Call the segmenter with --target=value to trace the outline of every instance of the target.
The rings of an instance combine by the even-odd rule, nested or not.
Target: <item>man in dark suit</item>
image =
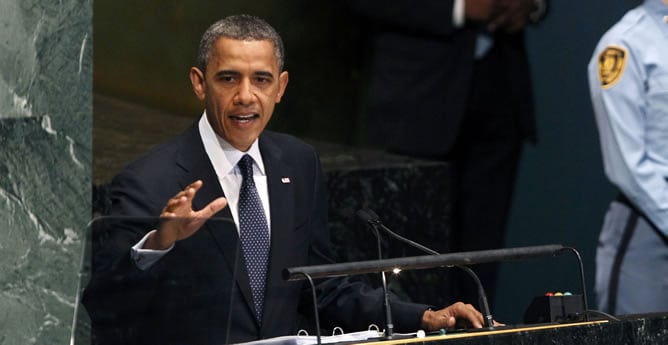
[[[197,66],[191,69],[190,77],[194,92],[205,104],[205,111],[199,121],[180,135],[124,168],[114,179],[111,187],[113,216],[161,217],[153,226],[118,224],[98,239],[93,276],[85,291],[83,301],[91,317],[97,340],[103,344],[208,344],[246,341],[296,333],[300,309],[308,307],[309,298],[301,298],[309,285],[299,282],[286,282],[281,277],[282,270],[288,267],[330,263],[330,245],[326,225],[327,219],[326,198],[319,160],[313,148],[293,137],[264,130],[287,85],[288,73],[283,70],[283,44],[275,30],[260,18],[242,15],[225,18],[211,26],[202,37]],[[370,323],[383,324],[382,292],[344,279],[330,279],[318,282],[318,307],[324,323],[350,330],[365,329]],[[476,328],[482,326],[482,316],[472,306],[458,303],[434,312],[427,306],[408,303],[392,298],[392,305],[396,330],[412,331],[454,327],[458,320]],[[234,224],[212,221],[213,215],[234,220]]]
[[[421,158],[447,161],[452,169],[448,185],[452,186],[454,241],[450,246],[453,251],[485,250],[502,247],[516,174],[524,140],[536,141],[532,92],[523,29],[529,21],[538,21],[545,9],[545,0],[400,0],[390,1],[363,0],[351,2],[352,9],[370,35],[370,93],[367,100],[369,141],[373,144],[381,145],[392,152]],[[476,269],[493,301],[496,278],[496,265],[478,265]],[[464,275],[458,282],[464,283],[457,297],[472,304],[478,299],[475,288]]]

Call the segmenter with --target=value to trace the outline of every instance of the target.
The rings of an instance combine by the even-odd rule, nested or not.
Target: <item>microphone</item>
[[[439,255],[441,254],[427,247],[415,242],[395,233],[382,223],[378,215],[370,209],[360,209],[357,213],[358,217],[369,224],[378,235],[378,228],[383,230],[392,237],[417,249],[432,255]],[[480,308],[484,317],[485,328],[493,329],[493,319],[484,288],[477,274],[467,266],[452,265],[461,269],[471,276],[477,286],[478,290]]]

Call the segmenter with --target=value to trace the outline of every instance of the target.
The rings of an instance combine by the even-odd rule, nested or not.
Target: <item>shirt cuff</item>
[[[454,0],[452,17],[453,25],[456,28],[460,28],[464,26],[465,22],[465,0]]]
[[[137,267],[141,270],[146,270],[153,266],[157,261],[170,251],[175,246],[173,245],[164,250],[143,249],[144,244],[150,235],[157,230],[153,230],[148,233],[136,244],[131,248],[131,257],[135,263]]]

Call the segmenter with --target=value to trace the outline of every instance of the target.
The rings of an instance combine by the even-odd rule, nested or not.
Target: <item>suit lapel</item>
[[[203,145],[197,124],[190,128],[183,146],[176,156],[176,163],[185,171],[180,182],[181,189],[198,180],[203,180],[203,187],[198,191],[193,203],[193,209],[198,210],[203,208],[214,199],[224,195],[223,191],[218,178]],[[201,231],[206,231],[213,239],[228,264],[228,268],[234,275],[244,299],[250,309],[254,310],[248,274],[240,251],[238,234],[229,207],[226,207],[213,217],[219,219],[224,218],[219,222],[207,222]],[[232,222],[226,224],[219,224],[222,222]]]

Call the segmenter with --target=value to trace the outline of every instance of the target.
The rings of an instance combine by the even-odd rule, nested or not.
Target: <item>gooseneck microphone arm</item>
[[[395,233],[381,222],[379,217],[376,213],[369,209],[361,209],[356,213],[359,217],[370,225],[378,235],[378,228],[380,228],[392,237],[415,248],[431,255],[439,255],[441,254],[429,248]],[[476,273],[467,266],[453,265],[469,274],[474,281],[478,289],[479,303],[480,303],[479,307],[483,315],[485,326],[487,328],[493,328],[493,319],[484,288],[482,283]]]
[[[584,311],[585,321],[589,321],[589,309],[587,296],[587,292],[584,273],[583,262],[579,252],[575,248],[571,247],[565,247],[564,249],[572,252],[576,256],[579,267],[580,280],[582,292],[583,300]]]

